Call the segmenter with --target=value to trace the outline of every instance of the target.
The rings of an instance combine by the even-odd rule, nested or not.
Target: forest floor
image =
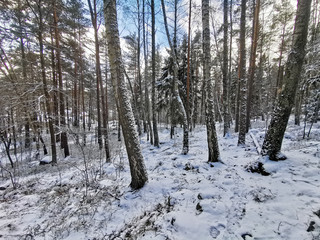
[[[175,139],[170,139],[170,131],[164,127],[160,127],[159,132],[161,146],[157,149],[148,143],[145,136],[141,138],[141,144],[149,179],[148,183],[141,190],[133,191],[129,188],[130,180],[130,172],[123,144],[112,139],[112,163],[105,163],[99,156],[99,150],[92,148],[71,147],[72,157],[59,161],[58,166],[40,165],[38,161],[21,161],[15,180],[19,187],[13,190],[11,182],[4,170],[0,179],[0,239],[146,239],[198,240],[215,239],[253,239],[257,240],[284,239],[320,239],[320,124],[314,125],[309,139],[302,139],[303,128],[289,123],[282,148],[288,159],[280,162],[273,162],[259,156],[253,139],[261,145],[264,134],[264,123],[256,122],[247,137],[245,147],[237,147],[237,134],[233,133],[224,138],[221,133],[221,127],[217,125],[222,163],[208,164],[207,157],[206,128],[198,125],[190,135],[190,150],[188,155],[181,155],[182,145],[182,135],[179,128]],[[259,162],[263,163],[266,174],[253,173],[247,170]],[[1,161],[5,162],[5,155],[1,153]]]

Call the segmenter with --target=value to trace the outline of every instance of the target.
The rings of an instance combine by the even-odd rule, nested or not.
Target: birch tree
[[[148,37],[146,27],[148,24],[148,22],[146,18],[145,9],[146,9],[145,4],[145,0],[143,0],[142,20],[143,30],[143,39],[144,59],[144,74],[145,102],[145,109],[144,107],[145,112],[145,116],[147,124],[146,131],[147,129],[147,137],[148,141],[150,135],[150,143],[153,144],[153,140],[152,127],[150,115],[150,109],[149,94],[148,83],[147,78],[148,80]]]
[[[108,53],[110,65],[111,77],[113,88],[116,95],[116,102],[118,111],[120,114],[120,120],[125,144],[128,156],[131,175],[131,183],[130,185],[132,189],[138,189],[144,186],[147,180],[147,173],[145,168],[144,161],[141,151],[138,138],[138,134],[135,128],[134,118],[124,77],[124,67],[122,61],[119,33],[117,19],[116,0],[104,0],[104,11],[107,41],[108,45]]]
[[[209,14],[209,0],[202,0],[202,20],[203,42],[203,70],[204,80],[206,84],[207,88],[206,95],[206,122],[207,130],[208,152],[208,162],[216,162],[220,161],[220,155],[215,125],[214,106],[213,102],[214,102],[212,82],[210,72],[211,63],[210,44],[210,37]]]

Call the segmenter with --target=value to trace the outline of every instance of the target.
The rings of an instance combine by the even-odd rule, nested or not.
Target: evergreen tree
[[[161,3],[162,7],[165,26],[166,32],[167,37],[170,48],[170,53],[172,57],[173,61],[173,89],[172,96],[174,103],[174,108],[176,108],[180,113],[183,117],[183,141],[182,154],[186,155],[188,153],[189,149],[189,133],[187,117],[186,111],[181,99],[178,87],[177,79],[178,75],[178,59],[177,55],[176,36],[177,27],[175,23],[173,42],[172,40],[171,42],[167,21],[165,5],[163,0],[161,0]],[[175,22],[177,21],[177,0],[175,0]]]

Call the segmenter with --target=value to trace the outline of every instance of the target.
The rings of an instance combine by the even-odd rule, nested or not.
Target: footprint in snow
[[[221,231],[225,229],[225,225],[221,224],[217,224],[219,225],[215,227],[216,226],[211,226],[210,229],[210,233],[211,237],[215,239],[220,235]]]

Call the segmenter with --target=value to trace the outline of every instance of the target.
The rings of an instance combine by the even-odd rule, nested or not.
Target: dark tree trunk
[[[54,21],[55,37],[56,55],[57,63],[59,92],[60,112],[60,117],[61,137],[61,148],[64,149],[64,156],[67,157],[71,154],[69,152],[68,139],[66,129],[65,108],[64,93],[63,89],[62,72],[61,62],[60,45],[60,34],[58,28],[58,20],[56,8],[56,4],[55,0],[53,0]]]
[[[1,136],[1,139],[5,147],[5,148],[7,155],[8,158],[12,168],[14,168],[14,163],[11,156],[10,151],[10,149],[11,139],[8,140],[6,136],[5,138],[5,134],[7,133],[0,132]]]
[[[80,50],[79,59],[80,76],[79,91],[79,109],[83,110],[82,111],[82,116],[83,140],[83,146],[87,145],[86,144],[86,113],[85,100],[84,81],[84,74],[83,65],[82,54]],[[80,38],[81,34],[79,30],[79,41],[81,44]]]
[[[245,143],[246,129],[246,52],[245,41],[246,35],[245,37],[246,29],[246,0],[242,0],[241,3],[241,9],[240,30],[240,36],[239,67],[238,71],[239,85],[239,96],[238,96],[240,104],[239,105],[239,132],[238,145],[244,145]]]
[[[100,103],[101,99],[100,92],[102,92],[102,89],[100,89],[101,85],[101,71],[100,62],[99,47],[98,32],[97,17],[96,4],[96,0],[92,0],[94,1],[93,5],[93,9],[92,7],[91,0],[88,0],[88,3],[91,17],[91,21],[94,29],[95,45],[95,50],[96,70],[96,81],[97,111],[97,128],[98,142],[100,150],[102,149],[103,145],[102,137],[101,122],[101,110]]]
[[[117,127],[118,133],[118,140],[120,143],[121,139],[121,124],[120,113],[118,109],[118,129]],[[118,101],[117,98],[116,101]]]
[[[41,135],[40,130],[38,133],[38,137],[41,143],[42,143],[43,149],[43,154],[46,155],[48,154],[48,152],[44,141]]]
[[[25,119],[25,149],[28,150],[29,150],[31,146],[30,131],[30,122],[28,110],[28,103],[24,103]],[[26,56],[25,52],[24,41],[21,33],[20,38],[20,43],[21,55],[22,69],[23,81],[26,82],[28,81],[27,76]],[[19,26],[22,30],[22,21],[20,16],[20,14],[18,18]]]
[[[150,104],[149,99],[148,80],[148,54],[147,45],[148,47],[147,38],[148,40],[147,34],[145,29],[145,25],[147,24],[145,21],[145,0],[143,0],[143,12],[142,10],[143,16],[143,37],[144,53],[145,67],[144,71],[144,75],[145,99],[145,112],[147,124],[147,138],[149,141],[149,135],[150,137],[150,143],[153,144],[153,140],[152,127],[150,116]]]
[[[72,109],[73,111],[73,126],[75,127],[79,127],[79,121],[78,104],[78,94],[79,96],[78,89],[78,70],[78,65],[79,65],[77,49],[75,49],[75,51],[74,56],[75,54],[74,61],[74,66],[75,64],[74,71],[74,76],[75,74],[73,89],[73,102],[72,100],[73,105]],[[77,138],[78,140],[78,137]]]
[[[54,31],[53,26],[50,30],[51,40],[51,46],[52,44],[51,53],[51,62],[52,74],[53,94],[53,109],[54,121],[56,136],[56,142],[60,142],[60,134],[56,134],[60,132],[59,127],[59,122],[60,124],[59,117],[59,112],[58,93],[58,85],[56,69],[56,62],[54,42]]]
[[[295,103],[295,125],[301,126],[300,125],[301,108],[301,107],[304,96],[304,90],[300,89],[297,90],[297,91]]]
[[[232,120],[232,114],[234,114],[231,107],[231,98],[230,91],[231,93],[232,75],[232,54],[233,36],[233,0],[230,0],[229,9],[229,15],[230,19],[229,23],[230,29],[230,34],[229,53],[229,64],[228,73],[228,77],[229,85],[228,83],[229,91],[229,103],[228,101],[229,115],[230,119],[229,120],[231,126]]]
[[[195,128],[198,118],[199,111],[198,108],[198,96],[197,96],[199,91],[198,88],[199,78],[199,74],[198,67],[199,69],[197,56],[195,56],[196,60],[195,61],[195,80],[193,86],[194,84],[193,99],[194,99],[193,104],[193,113],[192,117],[193,119],[193,128]],[[200,109],[200,113],[201,115],[201,111]]]
[[[255,7],[254,13],[253,26],[252,42],[251,47],[250,64],[249,68],[248,89],[247,99],[246,118],[246,132],[249,132],[251,114],[252,102],[252,98],[253,94],[255,67],[256,57],[257,45],[259,33],[259,18],[260,4],[260,0],[257,0]]]
[[[50,135],[51,143],[52,164],[54,165],[57,164],[56,143],[55,138],[55,134],[52,117],[52,112],[50,102],[50,97],[47,84],[45,66],[44,54],[43,35],[43,22],[42,11],[41,7],[42,1],[40,0],[38,6],[39,18],[39,29],[38,36],[40,51],[40,56],[41,72],[43,87],[43,91],[45,96],[45,100],[48,117],[48,122]]]
[[[228,0],[224,0],[224,15],[223,32],[224,36],[223,41],[223,64],[222,68],[223,82],[223,115],[224,127],[223,136],[225,136],[229,133],[230,123],[229,102],[229,91],[228,70]]]
[[[283,67],[282,63],[283,53],[285,46],[285,41],[286,25],[287,23],[285,22],[283,26],[282,35],[281,43],[280,48],[280,53],[278,65],[278,69],[276,82],[275,97],[276,100],[278,96],[281,91],[283,82]]]
[[[17,149],[16,128],[14,120],[14,115],[13,106],[11,109],[10,115],[11,115],[10,119],[11,117],[11,123],[10,123],[12,131],[12,137],[13,141],[14,153],[15,157],[17,154]]]
[[[189,0],[189,8],[188,27],[188,40],[187,65],[187,99],[186,110],[187,114],[188,126],[191,127],[190,129],[192,129],[192,127],[190,116],[190,78],[191,70],[190,63],[190,59],[191,41],[191,12],[192,0]]]
[[[157,126],[156,111],[156,89],[155,85],[156,77],[155,64],[156,66],[155,59],[155,13],[154,0],[151,0],[151,6],[152,26],[152,39],[151,43],[152,47],[152,91],[152,114],[153,130],[154,142],[154,146],[159,147],[159,139]]]
[[[274,110],[272,118],[262,146],[262,155],[268,155],[270,160],[283,160],[287,158],[280,154],[283,139],[286,128],[292,108],[295,102],[296,91],[298,86],[305,53],[305,47],[307,40],[308,28],[311,0],[299,0],[298,4],[295,23],[295,27],[293,35],[293,44],[287,60],[284,81],[284,87],[280,93],[278,101]]]

